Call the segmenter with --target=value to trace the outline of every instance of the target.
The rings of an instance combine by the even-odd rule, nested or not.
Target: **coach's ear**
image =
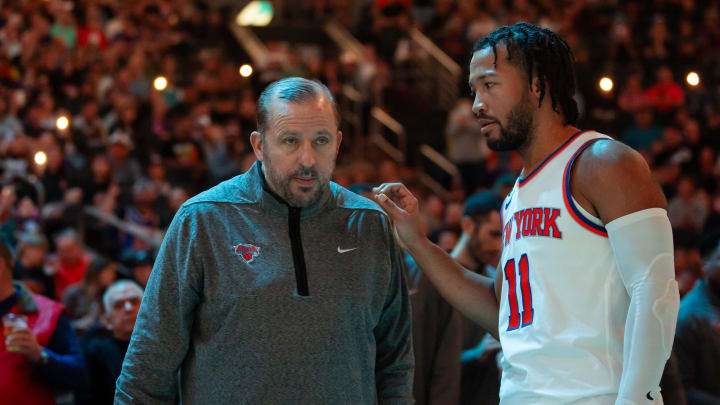
[[[342,131],[338,130],[337,133],[336,152],[337,155],[339,153],[340,145],[342,141],[343,137],[342,135]]]
[[[257,131],[252,131],[250,138],[250,142],[257,160],[259,161],[263,161],[263,147],[262,134]]]

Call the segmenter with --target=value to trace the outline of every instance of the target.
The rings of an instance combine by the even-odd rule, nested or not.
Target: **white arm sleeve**
[[[611,221],[606,227],[622,280],[631,299],[625,328],[624,339],[623,370],[616,405],[649,404],[659,395],[659,384],[666,362],[670,355],[674,336],[679,304],[679,294],[674,272],[672,230],[665,209],[652,208],[633,213]]]

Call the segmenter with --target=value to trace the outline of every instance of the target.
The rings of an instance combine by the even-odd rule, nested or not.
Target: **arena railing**
[[[421,70],[428,80],[422,81],[432,88],[425,90],[431,94],[435,94],[440,105],[447,111],[451,110],[457,102],[458,96],[459,81],[462,73],[462,68],[429,38],[416,28],[409,29],[410,38],[429,58],[421,57],[412,59],[413,63]]]
[[[93,206],[85,206],[83,210],[84,213],[118,229],[123,232],[131,235],[141,240],[154,248],[158,248],[161,244],[164,236],[164,233],[160,230],[139,225],[127,222],[112,214],[103,211]]]

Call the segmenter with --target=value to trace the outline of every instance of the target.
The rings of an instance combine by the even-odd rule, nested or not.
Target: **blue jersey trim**
[[[565,170],[565,174],[564,178],[565,184],[564,183],[565,200],[568,206],[572,211],[573,217],[582,221],[581,225],[591,228],[607,236],[607,232],[606,228],[595,223],[587,218],[577,207],[573,200],[571,193],[570,178],[571,178],[570,173],[572,169],[572,166],[577,157],[588,147],[596,142],[606,138],[596,138],[591,140],[590,140],[581,146],[574,154],[570,160]]]
[[[522,186],[530,180],[551,160],[558,154],[563,150],[574,140],[581,134],[588,131],[578,131],[569,138],[560,146],[558,148],[542,161],[542,163],[535,168],[529,175],[523,178],[522,173],[518,180],[519,185]]]

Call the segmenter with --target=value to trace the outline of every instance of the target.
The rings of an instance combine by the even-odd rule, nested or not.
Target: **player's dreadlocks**
[[[578,108],[573,96],[575,92],[575,74],[573,64],[573,55],[567,43],[552,31],[527,23],[522,22],[509,26],[504,26],[494,31],[475,43],[472,54],[487,47],[491,47],[495,57],[495,66],[497,62],[497,45],[502,44],[506,46],[508,54],[507,60],[516,67],[526,72],[531,87],[534,75],[538,77],[541,90],[539,101],[540,106],[545,96],[545,85],[547,80],[549,87],[553,111],[561,113],[557,108],[559,103],[563,115],[565,125],[575,125],[578,118]]]

